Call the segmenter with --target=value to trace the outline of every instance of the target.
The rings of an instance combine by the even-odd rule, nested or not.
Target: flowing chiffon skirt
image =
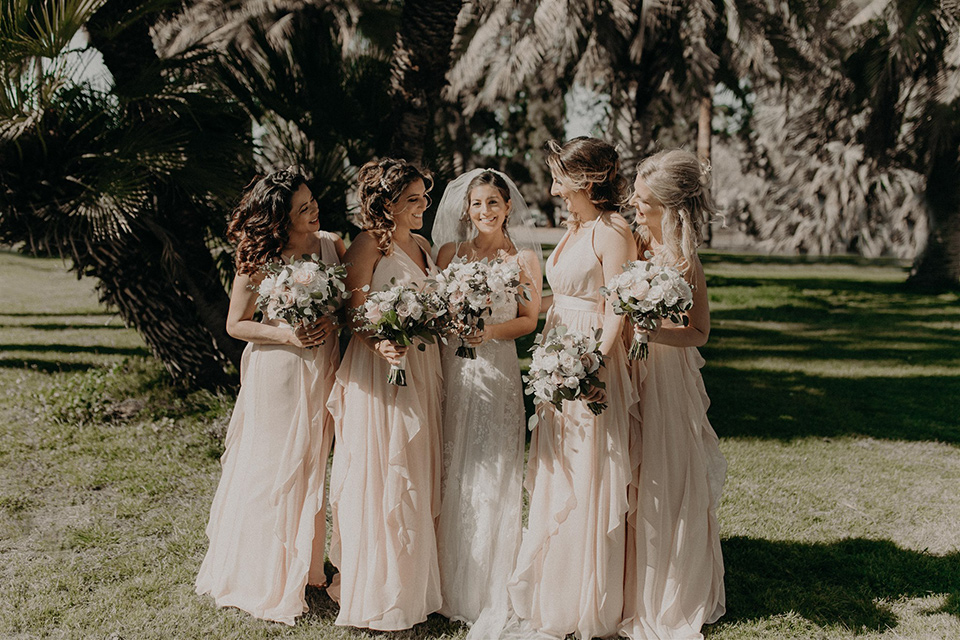
[[[701,625],[714,622],[725,613],[724,570],[716,512],[727,468],[715,433],[706,417],[709,402],[700,373],[704,361],[695,348],[676,348],[651,342],[648,360],[631,362],[631,373],[640,393],[640,423],[634,423],[633,440],[639,440],[631,496],[631,509],[628,519],[628,556],[624,616],[620,634],[636,640],[701,640]]]
[[[240,608],[256,617],[292,625],[296,617],[307,610],[304,594],[306,584],[324,584],[324,546],[325,542],[324,481],[333,432],[332,420],[322,401],[329,395],[339,357],[335,341],[313,350],[284,345],[247,344],[241,361],[242,384],[226,436],[221,477],[206,530],[210,544],[196,580],[196,592],[213,596],[218,606]]]
[[[440,480],[441,370],[437,345],[427,345],[424,353],[412,347],[407,353],[407,387],[400,387],[387,383],[389,364],[354,337],[349,344],[328,404],[336,425],[336,448],[331,474],[330,497],[332,521],[330,560],[340,570],[327,592],[341,605],[335,624],[389,631],[410,628],[441,607],[440,585],[435,527],[439,512]]]
[[[566,401],[559,412],[551,404],[542,409],[541,420],[533,431],[525,486],[530,494],[529,524],[525,530],[515,572],[508,587],[510,603],[517,618],[500,637],[563,637],[570,633],[582,638],[615,636],[622,616],[628,487],[631,479],[629,448],[629,413],[637,398],[627,373],[625,350],[620,342],[605,361],[608,409],[595,417],[582,401]],[[584,332],[593,331],[603,322],[596,303],[557,295],[547,318],[545,331],[559,324]]]

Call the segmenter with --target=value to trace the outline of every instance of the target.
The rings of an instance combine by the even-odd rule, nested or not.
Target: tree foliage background
[[[297,164],[307,173],[329,229],[348,234],[355,172],[368,159],[394,153],[433,168],[438,184],[475,166],[494,166],[511,174],[548,224],[557,222],[541,147],[584,126],[572,112],[586,110],[591,133],[619,144],[628,175],[639,159],[660,147],[684,146],[713,162],[716,191],[729,224],[751,237],[757,250],[822,254],[853,253],[914,259],[911,286],[954,287],[960,283],[960,2],[956,0],[659,0],[179,0],[5,0],[0,11],[0,242],[28,252],[63,255],[78,275],[96,278],[101,298],[134,326],[176,379],[193,386],[217,386],[234,382],[241,346],[223,331],[233,259],[222,237],[229,212],[254,174]]]

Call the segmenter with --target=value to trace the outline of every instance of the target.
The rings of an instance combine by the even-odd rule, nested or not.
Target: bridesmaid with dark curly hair
[[[441,459],[441,368],[438,347],[431,343],[423,352],[356,331],[347,349],[328,404],[336,424],[336,442],[329,494],[333,519],[330,559],[340,570],[328,592],[341,605],[336,624],[390,631],[410,628],[441,607],[441,599],[435,521],[439,514]],[[359,309],[366,300],[365,286],[374,292],[391,283],[419,285],[436,270],[427,240],[414,232],[421,228],[432,184],[429,175],[405,161],[386,158],[363,166],[359,173],[360,232],[343,258],[348,265],[347,285],[354,293],[349,305]],[[388,384],[388,369],[406,356],[407,387]]]
[[[269,174],[251,184],[233,214],[227,237],[236,244],[237,274],[233,284],[227,322],[227,333],[248,343],[241,362],[241,388],[226,436],[221,477],[206,530],[210,544],[196,580],[197,593],[213,595],[218,606],[239,608],[259,618],[291,624],[307,609],[304,597],[306,584],[323,585],[325,526],[324,481],[333,432],[332,418],[323,403],[330,393],[339,361],[335,326],[326,318],[309,327],[293,328],[281,320],[254,320],[257,293],[251,288],[263,279],[258,268],[268,262],[315,253],[326,263],[339,263],[345,249],[339,236],[319,230],[319,208],[302,175],[292,169]]]

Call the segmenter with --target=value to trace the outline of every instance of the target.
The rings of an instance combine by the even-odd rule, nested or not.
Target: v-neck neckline
[[[407,259],[410,262],[425,276],[430,276],[431,259],[428,253],[423,248],[418,241],[414,240],[420,253],[425,257],[426,270],[420,267],[412,257],[399,243],[395,243],[395,248],[399,250]]]

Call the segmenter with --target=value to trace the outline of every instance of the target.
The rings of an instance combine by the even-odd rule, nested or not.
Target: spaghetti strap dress
[[[213,596],[218,606],[240,608],[256,617],[292,625],[296,617],[307,611],[304,594],[306,584],[324,585],[324,547],[326,536],[324,489],[327,462],[333,436],[333,420],[324,403],[332,388],[340,357],[336,339],[311,349],[283,345],[247,343],[241,359],[241,387],[226,435],[221,477],[206,529],[210,544],[196,580],[196,592]],[[334,235],[321,231],[321,261],[339,264]]]
[[[339,570],[327,592],[341,605],[335,624],[387,631],[406,629],[425,620],[442,605],[435,529],[440,506],[442,377],[438,345],[429,343],[423,352],[412,346],[406,356],[407,387],[388,384],[389,363],[370,349],[359,336],[353,336],[347,348],[327,405],[334,417],[336,438],[330,486],[332,525],[330,560]],[[377,262],[370,288],[377,291],[392,282],[421,285],[427,274],[398,246]],[[425,252],[429,273],[437,271],[435,265]]]

